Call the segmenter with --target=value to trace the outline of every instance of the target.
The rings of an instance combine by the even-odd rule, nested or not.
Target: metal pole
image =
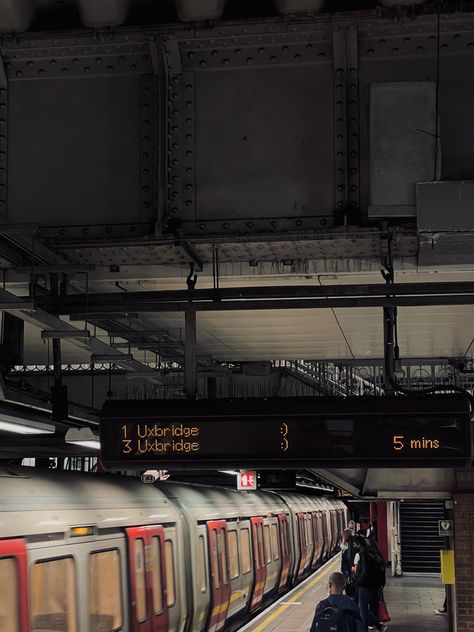
[[[185,360],[184,364],[185,384],[185,394],[188,399],[196,399],[197,395],[197,377],[196,354],[196,311],[189,309],[185,311],[185,343],[184,356]]]
[[[384,390],[387,395],[393,394],[394,390],[390,380],[393,372],[394,360],[393,315],[393,308],[386,307],[383,309],[384,327]]]

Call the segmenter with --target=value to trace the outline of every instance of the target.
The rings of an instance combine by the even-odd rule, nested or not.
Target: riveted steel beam
[[[150,209],[154,208],[152,217],[156,218],[157,214],[157,208],[156,199],[154,193],[154,186],[155,180],[154,175],[156,154],[158,150],[157,123],[157,84],[154,74],[145,74],[140,79],[140,185],[140,216],[146,218],[150,216]]]
[[[358,51],[358,35],[356,26],[352,25],[346,29],[345,34],[347,69],[346,68],[347,78],[347,150],[348,154],[347,167],[347,179],[348,193],[347,198],[349,223],[356,223],[355,211],[360,208],[360,156],[359,133],[359,74]]]
[[[7,210],[7,133],[8,127],[7,123],[8,105],[8,80],[5,67],[3,53],[0,57],[0,218],[5,219],[8,217]]]
[[[2,46],[2,53],[6,75],[9,81],[37,80],[52,78],[83,77],[94,77],[116,75],[143,74],[152,73],[152,66],[148,42],[142,36],[137,37],[119,38],[111,45],[110,40],[104,39],[93,42],[87,37],[72,40],[62,39],[38,42],[35,46],[26,47],[7,44]]]
[[[346,81],[347,68],[346,55],[346,46],[345,29],[338,27],[333,32],[334,98],[334,133],[335,177],[334,182],[335,188],[334,197],[336,210],[340,212],[346,209],[347,203],[347,104]]]
[[[313,24],[293,28],[291,32],[285,31],[276,32],[275,25],[263,25],[253,28],[235,29],[231,32],[225,29],[220,29],[216,37],[196,37],[179,39],[179,46],[183,72],[191,70],[197,71],[218,70],[242,68],[285,66],[315,64],[327,64],[333,57],[330,26]]]

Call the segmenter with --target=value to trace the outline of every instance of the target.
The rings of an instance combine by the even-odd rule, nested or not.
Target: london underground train
[[[305,577],[336,552],[347,517],[347,508],[341,501],[296,493],[240,492],[201,485],[166,482],[147,486],[136,478],[11,467],[0,468],[0,632],[214,632],[234,629]]]

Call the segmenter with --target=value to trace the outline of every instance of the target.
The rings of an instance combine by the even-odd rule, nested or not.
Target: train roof
[[[174,523],[179,519],[177,510],[164,494],[153,486],[145,485],[138,479],[130,477],[48,470],[25,467],[8,467],[0,469],[0,537],[9,537],[13,535],[31,535],[50,532],[68,532],[71,526],[94,525],[98,530],[120,528],[136,524],[147,524]]]
[[[313,495],[303,494],[291,492],[278,492],[278,493],[292,510],[297,511],[316,511],[330,509],[328,508],[337,509],[343,508],[346,506],[340,500],[336,499]]]
[[[176,500],[184,509],[190,510],[198,521],[213,519],[229,519],[262,515],[285,513],[288,509],[280,497],[274,494],[260,491],[254,492],[239,492],[235,490],[202,485],[192,485],[184,483],[178,483],[166,482],[158,486],[170,499]]]

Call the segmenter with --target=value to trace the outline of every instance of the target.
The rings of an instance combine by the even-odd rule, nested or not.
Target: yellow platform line
[[[322,581],[337,568],[339,568],[340,562],[339,556],[335,556],[337,557],[325,567],[324,571],[320,575],[318,572],[317,576],[308,583],[300,590],[292,596],[286,600],[286,602],[278,607],[274,612],[270,614],[260,623],[256,627],[252,628],[252,632],[262,632],[265,628],[282,614],[292,603],[296,601],[310,589]]]

